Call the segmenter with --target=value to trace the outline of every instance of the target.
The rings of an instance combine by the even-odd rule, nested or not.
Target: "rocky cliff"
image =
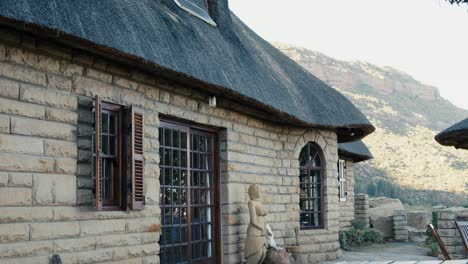
[[[442,97],[436,87],[424,84],[405,73],[390,67],[379,67],[366,62],[352,62],[337,60],[317,52],[289,45],[276,43],[276,47],[319,78],[323,80],[341,92],[361,109],[376,127],[376,132],[364,140],[376,159],[357,165],[358,182],[362,184],[374,184],[378,178],[391,182],[404,189],[420,191],[418,195],[426,196],[422,198],[417,197],[411,198],[411,191],[408,197],[419,203],[440,203],[432,191],[447,196],[446,203],[463,204],[468,204],[468,199],[466,195],[468,186],[468,151],[441,146],[433,138],[437,132],[468,116],[468,111],[458,108]]]

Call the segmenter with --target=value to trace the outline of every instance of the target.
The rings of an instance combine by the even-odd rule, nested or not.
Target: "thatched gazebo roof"
[[[228,0],[210,0],[210,14],[217,25],[213,26],[179,8],[173,0],[98,0],[50,0],[46,1],[28,0],[0,0],[0,25],[5,25],[113,59],[161,76],[216,95],[220,98],[228,98],[261,110],[277,122],[296,126],[332,129],[337,132],[339,143],[357,140],[373,132],[374,128],[364,115],[344,96],[311,74],[260,37],[243,23],[228,7]]]
[[[373,159],[373,157],[366,145],[361,141],[357,141],[348,143],[340,143],[338,146],[338,153],[340,157],[344,157],[350,159],[351,159],[355,162],[361,162],[366,160]]]
[[[447,146],[453,146],[459,148],[468,149],[468,118],[467,118],[444,130],[435,136],[435,140],[441,144]]]

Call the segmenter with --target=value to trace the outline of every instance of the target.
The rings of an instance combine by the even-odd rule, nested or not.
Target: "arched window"
[[[302,149],[299,156],[300,170],[300,225],[302,229],[323,228],[324,208],[323,207],[323,171],[324,167],[323,160],[323,155],[321,149],[314,142],[308,142]]]

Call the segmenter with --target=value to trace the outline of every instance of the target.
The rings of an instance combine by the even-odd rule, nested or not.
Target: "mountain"
[[[375,195],[395,196],[410,204],[434,204],[445,203],[449,205],[468,205],[468,151],[439,145],[434,139],[435,134],[468,116],[468,111],[457,107],[441,96],[437,87],[421,83],[408,74],[390,67],[380,67],[366,62],[356,61],[351,62],[334,59],[321,53],[286,44],[274,43],[277,48],[313,74],[326,82],[339,91],[354,103],[369,119],[376,127],[376,131],[363,140],[374,156],[373,160],[359,164],[356,168],[357,178],[357,189]]]

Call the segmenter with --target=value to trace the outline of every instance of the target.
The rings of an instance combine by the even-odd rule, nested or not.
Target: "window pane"
[[[103,112],[101,116],[102,128],[102,133],[109,133],[109,115],[107,113]]]

